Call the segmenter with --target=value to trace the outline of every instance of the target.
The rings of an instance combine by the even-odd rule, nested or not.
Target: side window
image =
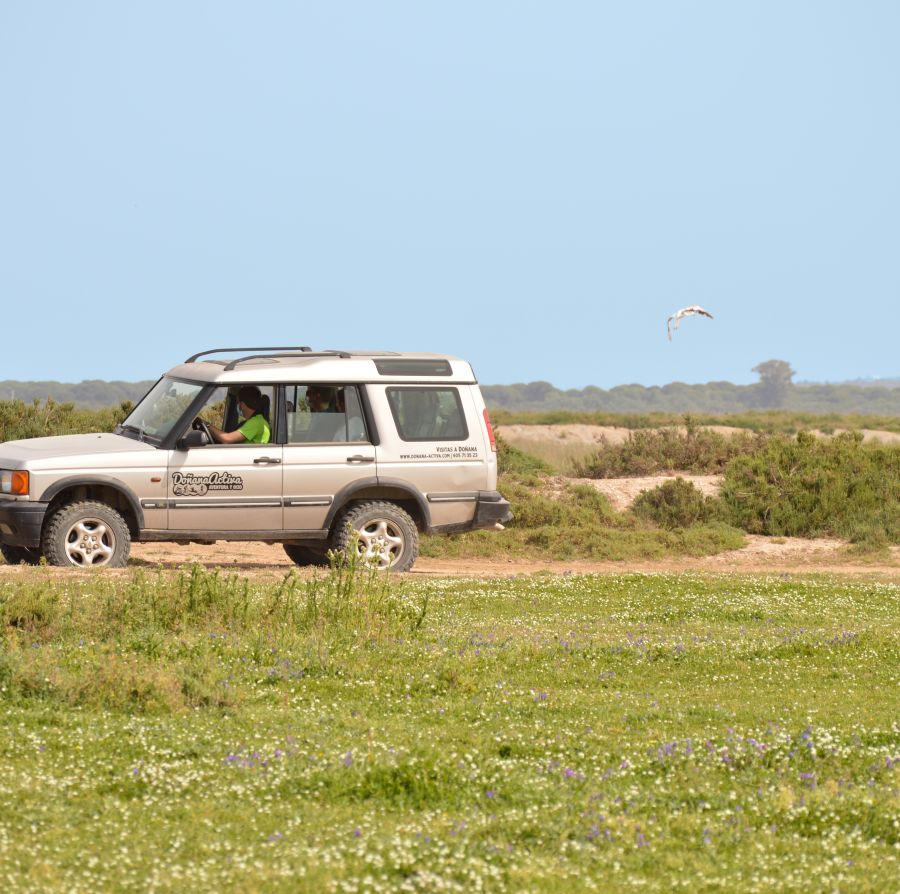
[[[392,413],[401,438],[406,441],[435,441],[466,440],[468,434],[458,390],[451,387],[419,387],[399,388],[393,387],[386,390]]]
[[[248,420],[241,415],[238,396],[242,386],[234,385],[227,387],[219,387],[214,390],[198,413],[199,417],[228,433],[237,430]],[[254,387],[258,390],[259,408],[253,415],[262,416],[269,431],[268,437],[260,433],[258,443],[267,443],[274,437],[274,401],[275,385],[259,385]]]
[[[285,386],[286,401],[287,443],[364,442],[368,440],[357,387],[351,385],[291,384]]]

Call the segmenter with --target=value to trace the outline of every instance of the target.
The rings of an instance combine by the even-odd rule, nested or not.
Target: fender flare
[[[335,517],[353,498],[356,493],[371,488],[389,488],[405,492],[410,498],[414,499],[421,512],[426,532],[431,529],[431,515],[426,499],[416,488],[405,481],[397,479],[371,477],[357,480],[346,486],[336,493],[323,524],[323,528],[330,529]]]
[[[139,531],[144,528],[144,517],[140,502],[135,494],[124,482],[108,476],[94,475],[87,476],[83,475],[60,479],[49,486],[40,497],[40,501],[49,503],[60,493],[70,487],[85,485],[101,485],[113,488],[125,497],[134,515],[136,524]]]

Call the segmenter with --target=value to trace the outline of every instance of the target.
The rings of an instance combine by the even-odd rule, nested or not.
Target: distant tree
[[[771,408],[783,407],[793,385],[792,378],[795,372],[786,361],[774,359],[759,364],[751,370],[758,374],[760,378],[758,389],[760,400],[760,406]]]
[[[523,396],[525,400],[535,403],[543,403],[552,395],[558,395],[559,391],[551,384],[545,381],[536,381],[526,384],[523,388]]]

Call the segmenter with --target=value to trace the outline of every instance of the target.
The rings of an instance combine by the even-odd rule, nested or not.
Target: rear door
[[[378,455],[379,479],[383,485],[394,481],[413,485],[426,497],[433,525],[465,524],[473,519],[478,491],[487,489],[488,448],[469,385],[464,384],[393,384],[368,388],[373,402],[378,402],[377,417],[388,421],[379,427],[380,442]]]
[[[284,528],[286,532],[301,534],[322,531],[329,511],[337,496],[345,488],[370,478],[374,485],[377,473],[375,448],[369,437],[361,408],[359,389],[356,385],[339,384],[317,384],[293,384],[285,386],[286,410],[286,440],[283,457]]]

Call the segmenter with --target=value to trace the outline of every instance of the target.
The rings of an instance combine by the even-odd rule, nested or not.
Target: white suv
[[[509,505],[497,491],[496,447],[487,411],[470,364],[444,355],[354,351],[317,351],[301,348],[225,348],[196,354],[161,377],[115,432],[39,438],[0,444],[0,550],[9,562],[36,562],[43,555],[50,564],[83,567],[125,565],[131,541],[213,542],[219,540],[280,542],[297,564],[324,563],[328,551],[356,550],[370,564],[399,571],[409,570],[418,555],[418,531],[451,533],[481,528],[499,528],[512,517]],[[239,394],[254,394],[249,414],[260,417],[245,440],[239,412],[249,413]],[[238,359],[209,359],[216,355],[237,353]]]

